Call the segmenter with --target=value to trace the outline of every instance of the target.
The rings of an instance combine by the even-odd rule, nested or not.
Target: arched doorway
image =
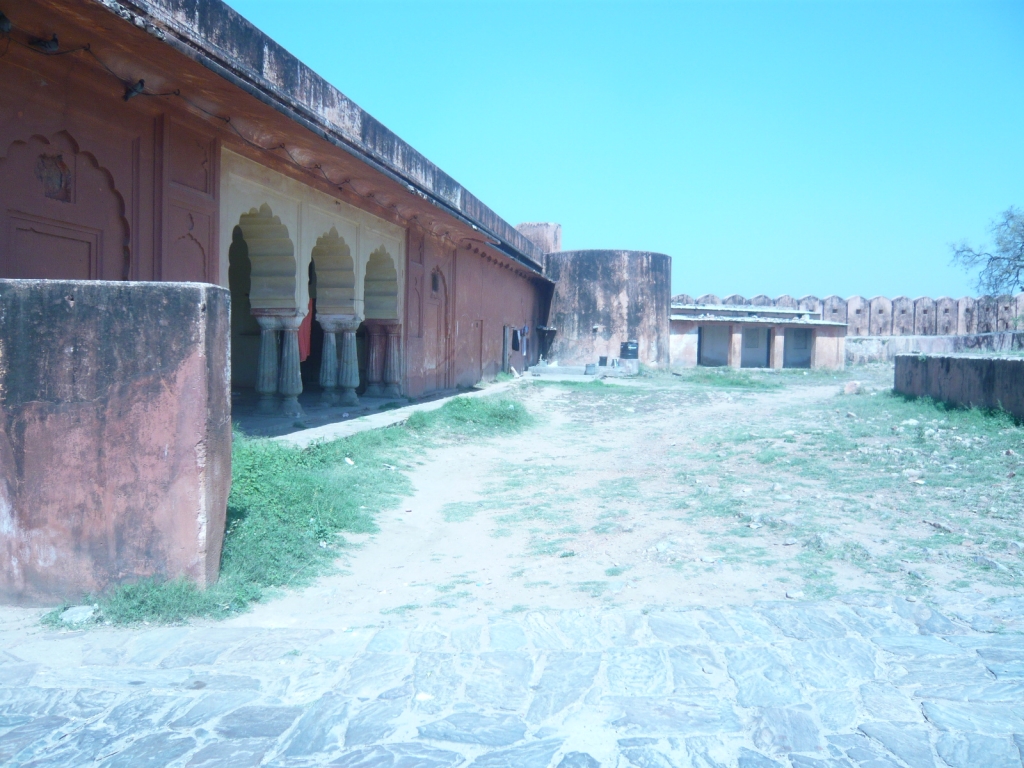
[[[251,287],[251,265],[248,245],[240,227],[236,226],[233,230],[228,256],[229,267],[228,272],[229,289],[231,296],[231,369],[232,385],[251,388],[255,386],[260,340],[260,327],[251,311],[250,295]]]
[[[301,415],[297,397],[302,390],[298,343],[298,327],[305,312],[296,306],[297,269],[293,243],[287,228],[273,212],[269,205],[265,203],[241,215],[233,233],[229,256],[229,287],[232,293],[232,303],[240,306],[238,313],[232,312],[232,342],[238,342],[237,352],[232,343],[233,383],[243,386],[254,386],[261,396],[259,410],[269,413],[283,409],[289,415]],[[254,339],[252,326],[243,317],[244,307],[259,327],[258,344]],[[276,400],[278,392],[283,396],[283,403]],[[279,338],[279,331],[283,331],[283,340]]]
[[[305,380],[312,381],[315,377],[322,389],[322,404],[354,404],[358,402],[356,395],[359,379],[356,357],[355,272],[350,247],[333,227],[319,238],[311,253],[310,278],[311,313],[315,313],[316,322],[311,327],[311,354],[304,372]]]
[[[423,333],[425,366],[428,370],[433,369],[433,381],[428,380],[428,386],[435,391],[451,388],[451,341],[449,327],[449,303],[447,281],[441,268],[435,268],[431,273],[426,298],[423,304]]]

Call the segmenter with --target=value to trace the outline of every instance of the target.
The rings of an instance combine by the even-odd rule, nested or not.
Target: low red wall
[[[150,576],[166,578],[186,576],[204,584],[217,579],[230,480],[229,293],[207,284],[0,280],[0,601],[30,603],[53,602],[102,591],[110,585]]]
[[[960,406],[1004,410],[1019,420],[1024,420],[1024,358],[964,356],[896,355],[895,360],[894,390],[898,393],[918,397],[926,396],[936,400]]]

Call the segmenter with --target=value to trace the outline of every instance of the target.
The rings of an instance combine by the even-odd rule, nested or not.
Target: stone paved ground
[[[583,766],[801,768],[914,766],[1020,766],[1024,740],[1024,635],[977,633],[917,603],[882,598],[821,603],[770,602],[737,609],[642,612],[606,610],[533,613],[467,621],[454,628],[402,622],[389,627],[324,630],[171,627],[132,632],[106,630],[31,637],[5,648],[0,659],[0,762],[28,766],[288,766],[295,765],[535,768]]]
[[[438,448],[417,471],[412,509],[381,517],[381,532],[343,558],[344,571],[222,624],[54,632],[39,626],[39,610],[0,610],[0,764],[22,766],[335,766],[395,768],[729,767],[733,768],[1021,767],[1024,748],[1024,604],[1014,563],[1001,570],[978,564],[959,550],[993,552],[1000,539],[989,532],[1019,519],[1016,485],[1007,486],[995,511],[968,521],[939,486],[915,484],[901,477],[876,498],[881,524],[850,507],[850,529],[838,528],[842,509],[828,507],[833,540],[861,534],[868,543],[923,525],[920,509],[972,529],[928,548],[946,554],[905,565],[917,545],[910,541],[893,555],[879,548],[871,561],[842,570],[815,548],[822,500],[854,492],[825,485],[814,467],[752,461],[713,444],[706,460],[697,450],[714,430],[768,419],[776,430],[802,429],[771,410],[773,394],[712,399],[689,392],[673,406],[665,393],[629,404],[572,392],[546,401],[562,416],[536,428],[560,464],[528,470],[534,490],[546,499],[577,494],[570,511],[580,530],[570,529],[560,509],[534,514],[508,534],[508,509],[487,510],[493,499],[514,493],[522,471],[503,465],[501,489],[487,491],[487,473],[455,489],[436,468],[467,447]],[[693,479],[677,470],[683,460],[723,464],[717,477]],[[607,480],[614,467],[645,482],[615,497]],[[532,457],[499,440],[488,449],[503,459]],[[785,492],[748,503],[748,497],[782,477]],[[662,448],[644,451],[624,435],[657,435]],[[750,535],[775,555],[749,563]],[[836,566],[835,587],[814,587],[831,563]],[[857,448],[842,445],[834,461],[852,464]],[[744,505],[771,510],[748,526]],[[829,596],[812,601],[777,599],[787,592]],[[453,589],[446,569],[472,569]],[[696,446],[682,458],[683,440],[674,417]],[[578,416],[601,410],[600,429]],[[416,595],[437,594],[436,602],[419,608]],[[776,451],[802,445],[780,438]],[[387,555],[401,545],[401,567]],[[943,568],[964,578],[947,584]],[[808,407],[824,398],[808,389]],[[467,517],[458,503],[482,510]],[[689,505],[672,511],[681,493]],[[471,564],[474,548],[487,554]]]

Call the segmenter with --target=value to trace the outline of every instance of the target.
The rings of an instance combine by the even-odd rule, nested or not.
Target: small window
[[[861,315],[862,314],[862,310],[859,308],[855,310],[855,314],[857,315]]]
[[[435,293],[439,292],[440,288],[440,277],[439,273],[433,272],[431,276],[431,290]]]

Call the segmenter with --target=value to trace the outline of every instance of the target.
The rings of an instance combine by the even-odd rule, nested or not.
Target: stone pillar
[[[742,325],[732,325],[729,327],[730,335],[730,341],[728,353],[728,366],[734,368],[740,368],[742,360]]]
[[[770,367],[774,369],[782,369],[784,361],[784,353],[785,331],[784,327],[773,327],[771,333]]]
[[[339,404],[344,405],[358,405],[359,401],[356,391],[360,383],[358,363],[356,333],[361,320],[358,316],[348,316],[338,324],[342,335],[341,342],[341,355],[338,371],[338,382],[341,389]]]
[[[386,348],[383,379],[385,384],[384,395],[388,397],[401,397],[401,323],[394,322],[383,325],[386,335]]]
[[[384,396],[382,385],[386,352],[386,339],[384,326],[377,321],[367,321],[367,386],[363,396],[372,397],[380,397]]]
[[[339,367],[338,362],[336,333],[339,329],[339,316],[335,315],[317,313],[316,318],[324,333],[319,381],[322,388],[321,405],[326,406],[334,405],[338,399],[337,391]]]
[[[281,410],[287,416],[299,418],[305,415],[298,402],[297,398],[302,391],[298,338],[298,331],[305,314],[297,312],[293,315],[280,317],[283,333],[281,356],[278,379],[278,390],[283,398]]]
[[[278,387],[279,347],[278,332],[281,328],[280,318],[272,315],[257,314],[258,311],[253,314],[261,330],[261,341],[258,361],[256,383],[255,388],[260,397],[257,408],[259,413],[267,414],[276,413],[278,409],[277,393]]]

